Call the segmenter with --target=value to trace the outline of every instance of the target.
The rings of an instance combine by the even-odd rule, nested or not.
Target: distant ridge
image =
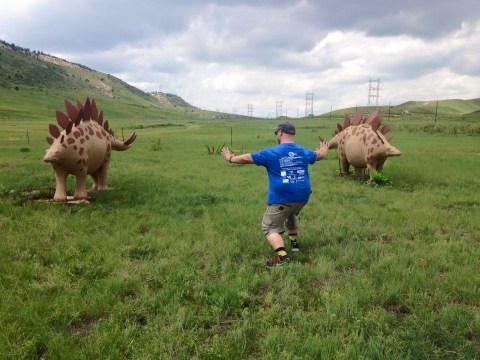
[[[162,104],[171,104],[171,105],[184,107],[193,109],[197,108],[188,103],[182,98],[176,95],[167,93],[160,92],[156,91],[158,92],[149,92],[148,94],[157,99]]]
[[[410,114],[433,115],[437,112],[439,115],[452,116],[461,116],[474,115],[480,113],[480,98],[466,100],[458,99],[438,100],[438,109],[437,106],[437,100],[417,101],[409,101],[399,105],[385,106],[379,106],[379,110],[384,114],[390,114],[391,116],[410,115]],[[353,107],[351,108],[337,109],[332,112],[332,115],[337,116],[343,116],[347,113],[355,113],[358,107]],[[321,116],[329,116],[331,113],[326,113]],[[372,107],[371,110],[377,109]],[[368,107],[364,106],[368,111]]]

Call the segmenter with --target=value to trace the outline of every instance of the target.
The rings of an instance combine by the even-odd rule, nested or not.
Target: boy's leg
[[[276,257],[266,263],[266,267],[273,267],[282,265],[290,260],[286,251],[285,248],[284,240],[281,234],[283,234],[285,229],[284,226],[286,220],[290,213],[290,208],[288,205],[280,204],[272,204],[274,205],[269,205],[262,219],[262,229],[269,244],[276,253]]]
[[[294,252],[298,252],[300,249],[297,239],[299,223],[300,218],[299,215],[300,210],[304,207],[305,204],[294,204],[294,211],[290,214],[286,220],[285,225],[288,230],[288,238],[290,241],[291,250]]]

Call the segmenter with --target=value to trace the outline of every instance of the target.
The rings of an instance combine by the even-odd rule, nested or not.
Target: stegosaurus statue
[[[125,141],[121,141],[115,137],[114,132],[110,129],[108,120],[104,121],[102,111],[98,112],[95,101],[88,98],[84,105],[77,100],[76,107],[66,99],[65,103],[67,114],[57,111],[56,118],[62,130],[53,124],[49,124],[49,131],[53,138],[47,137],[47,142],[51,145],[44,158],[45,162],[52,164],[56,175],[56,189],[53,200],[60,202],[67,201],[66,184],[67,178],[70,173],[76,177],[76,188],[73,200],[80,200],[87,199],[86,183],[87,175],[91,175],[93,182],[93,190],[108,190],[107,178],[112,149],[122,151],[128,149],[137,137],[135,132]]]
[[[383,119],[377,110],[363,120],[364,109],[359,109],[355,115],[352,122],[348,114],[345,116],[344,125],[338,124],[333,137],[329,142],[329,149],[338,148],[338,152],[341,168],[341,175],[348,177],[350,165],[355,166],[355,175],[360,178],[363,174],[363,169],[367,168],[370,174],[370,182],[373,181],[373,174],[382,170],[387,157],[400,156],[401,152],[396,148],[389,144],[393,137],[384,137],[390,129],[390,125],[384,125],[379,129]]]

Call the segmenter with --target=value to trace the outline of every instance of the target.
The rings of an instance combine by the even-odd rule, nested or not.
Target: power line
[[[254,108],[252,104],[248,104],[247,107],[247,114],[249,117],[253,117],[253,112]]]
[[[314,93],[312,92],[306,92],[305,105],[305,116],[313,116],[313,99]]]
[[[277,118],[281,116],[282,116],[282,101],[276,101],[276,116]]]
[[[379,77],[377,80],[372,80],[370,77],[369,81],[368,102],[368,107],[370,107],[374,106],[377,108],[379,107],[380,91],[381,90],[380,85],[381,82]]]

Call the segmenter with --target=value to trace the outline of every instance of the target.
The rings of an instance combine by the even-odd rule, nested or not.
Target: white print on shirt
[[[301,183],[305,181],[305,169],[301,166],[303,162],[301,157],[297,156],[297,154],[293,152],[289,152],[288,157],[283,157],[279,159],[279,162],[281,170],[280,174],[282,179],[282,183],[291,183],[289,184],[297,183]]]

